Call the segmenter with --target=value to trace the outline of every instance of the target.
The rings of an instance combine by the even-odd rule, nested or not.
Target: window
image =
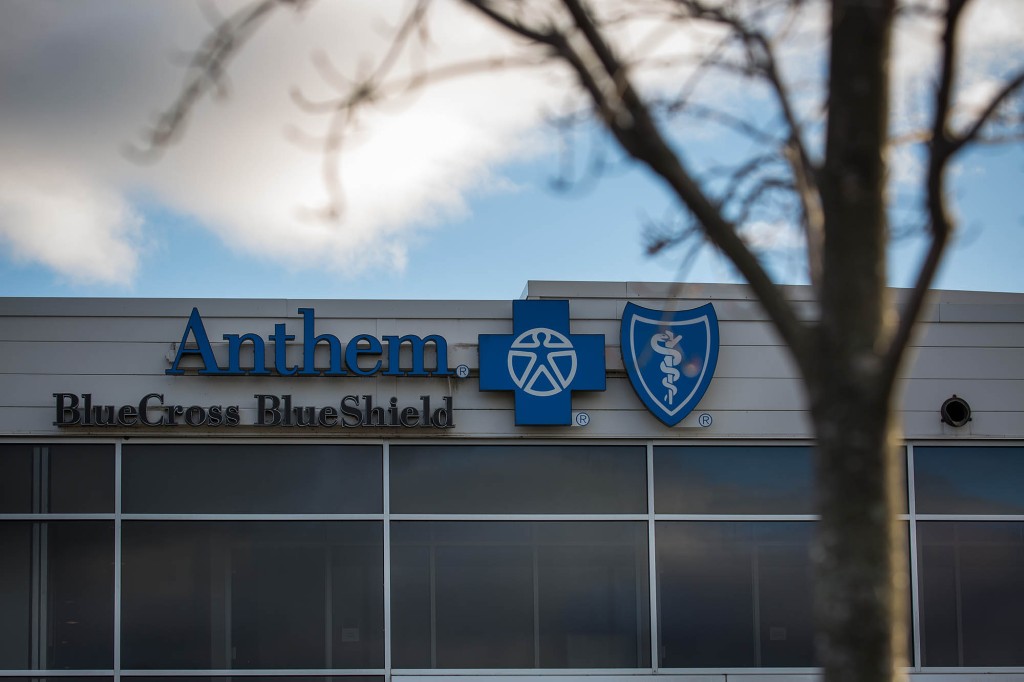
[[[122,532],[122,666],[128,669],[166,669],[383,668],[383,524],[375,521],[125,521]]]
[[[391,513],[479,513],[483,514],[516,513],[584,514],[595,513],[647,513],[646,448],[637,446],[606,446],[540,445],[518,446],[473,445],[443,446],[426,445],[412,446],[397,445],[390,448]]]
[[[518,668],[633,668],[650,666],[648,526],[645,520],[610,519],[588,520],[586,515],[647,515],[647,460],[645,447],[601,445],[530,445],[395,445],[390,448],[391,513],[391,521],[392,657],[395,668],[428,669]],[[583,520],[559,520],[565,514],[584,516]],[[546,517],[514,519],[517,514]]]
[[[697,667],[805,667],[814,665],[810,545],[814,522],[658,522],[657,527],[657,555],[662,666],[672,668]]]
[[[810,546],[817,524],[813,506],[812,451],[807,446],[669,445],[653,447],[653,489],[648,491],[647,446],[631,444],[534,444],[524,441],[513,444],[392,444],[386,472],[382,445],[124,444],[121,448],[121,514],[115,514],[115,451],[111,444],[0,444],[0,669],[16,682],[63,669],[77,682],[113,682],[115,620],[119,617],[121,666],[133,682],[227,682],[244,669],[248,682],[376,682],[391,672],[385,667],[385,551],[390,557],[391,668],[408,670],[627,669],[679,669],[814,667]],[[916,556],[921,664],[927,668],[1024,666],[1018,635],[1024,624],[1024,446],[975,445],[914,447]],[[121,554],[120,593],[115,594],[114,563]],[[387,516],[384,480],[390,481]]]
[[[914,452],[916,508],[918,514],[1024,514],[1024,447],[1000,447],[963,446],[959,447],[915,447]]]
[[[1024,666],[1024,655],[1019,634],[1024,626],[1024,523],[1019,515],[1024,514],[1024,447],[976,446],[915,447],[914,452],[922,661],[924,666]]]
[[[0,444],[0,513],[112,513],[114,509],[114,447],[109,445],[66,444],[56,445]]]
[[[30,516],[0,519],[0,670],[104,670],[113,668],[114,534],[114,447],[110,445],[78,444],[0,444],[0,514]],[[109,520],[70,520],[77,514],[110,514]],[[57,519],[42,514],[63,515]]]
[[[647,528],[644,522],[409,521],[391,524],[392,552],[393,660],[396,668],[537,668],[644,667],[650,665]]]
[[[123,510],[127,513],[276,513],[299,514],[382,513],[382,452],[380,446],[338,445],[124,445],[123,450]]]
[[[806,446],[666,446],[654,448],[654,502],[658,520],[656,527],[660,651],[660,665],[669,668],[718,667],[809,667],[814,665],[810,547],[814,526],[813,473],[812,450]],[[759,520],[757,516],[770,514],[794,520]]]
[[[814,514],[812,450],[805,446],[667,446],[655,448],[655,510],[659,513],[692,514]]]
[[[149,676],[121,676],[122,682],[385,682],[385,677],[372,675],[298,676],[280,675],[252,675],[228,677],[202,675],[190,676],[171,676],[161,675],[157,677]],[[94,678],[76,678],[74,682],[112,682],[112,680],[105,680]],[[15,682],[37,682],[36,679],[31,680],[15,678]],[[65,680],[57,679],[53,682],[68,682]],[[44,679],[38,682],[48,682]],[[5,678],[5,682],[12,678]]]
[[[1024,666],[1024,652],[1020,638],[1024,623],[1024,522],[977,521],[919,522],[918,530],[922,633],[922,657],[924,666]]]
[[[0,669],[111,669],[113,664],[114,529],[112,521],[0,521],[0,621]]]

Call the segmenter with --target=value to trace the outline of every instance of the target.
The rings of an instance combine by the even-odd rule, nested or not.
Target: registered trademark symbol
[[[456,375],[460,378],[465,378],[469,376],[470,372],[470,368],[465,364],[461,364],[456,367]]]
[[[589,425],[590,418],[588,414],[584,412],[579,412],[575,418],[576,424],[581,427]]]
[[[708,413],[703,413],[699,416],[698,421],[699,425],[706,428],[711,426],[713,422],[712,416]]]

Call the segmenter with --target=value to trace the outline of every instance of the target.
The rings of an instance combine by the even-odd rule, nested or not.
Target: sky
[[[572,81],[556,70],[510,70],[446,82],[363,113],[342,152],[337,185],[325,183],[321,137],[330,119],[297,106],[292,91],[320,101],[336,93],[315,63],[323,54],[343,77],[358,74],[383,50],[403,3],[316,1],[301,13],[280,12],[269,19],[228,67],[226,96],[201,100],[179,139],[153,161],[140,162],[127,150],[140,146],[144,131],[182,88],[186,58],[209,32],[211,3],[153,0],[0,0],[0,296],[515,299],[529,280],[571,280],[737,282],[738,274],[709,247],[688,258],[683,250],[647,257],[643,229],[672,215],[674,203],[655,177],[624,159],[593,126],[583,125],[571,146],[551,125],[552,116],[574,105]],[[962,229],[936,284],[941,288],[1024,292],[1020,263],[1024,248],[1024,148],[1021,144],[973,151],[958,164],[950,188]],[[1024,4],[1016,0],[980,0],[967,31],[964,101],[990,90],[992,78],[1024,64]],[[448,1],[435,3],[429,47],[412,49],[396,73],[410,74],[411,64],[440,64],[483,57],[521,55],[519,46]],[[898,43],[896,110],[911,119],[917,95],[930,85],[928,33],[910,30]],[[806,282],[792,226],[765,223],[751,232],[775,278],[788,283]],[[709,161],[743,153],[737,142],[712,131],[675,127],[674,140],[693,158]],[[891,284],[906,285],[920,254],[920,238],[897,240],[890,259]],[[794,41],[785,55],[795,80],[821,69],[820,49]],[[692,33],[650,48],[668,53],[700,53],[709,37]],[[736,84],[714,82],[708,96],[730,105],[757,107]],[[321,219],[330,188],[341,188],[342,210],[338,222]],[[617,36],[625,53],[647,47],[650,31]],[[681,76],[658,73],[643,81],[650,92],[671,87]],[[574,162],[568,187],[558,185],[567,150]],[[595,154],[607,163],[593,179],[586,171]],[[914,179],[913,155],[893,168]],[[225,0],[214,7],[228,13],[245,3]]]

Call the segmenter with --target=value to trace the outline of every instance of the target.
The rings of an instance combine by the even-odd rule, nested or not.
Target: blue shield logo
[[[694,309],[681,311],[658,311],[627,303],[624,310],[621,327],[621,347],[624,365],[634,390],[650,411],[668,426],[675,426],[696,407],[710,384],[717,364],[719,345],[719,333],[717,316],[711,303]]]

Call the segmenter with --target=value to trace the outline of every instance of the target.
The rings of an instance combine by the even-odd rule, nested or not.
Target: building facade
[[[729,285],[530,282],[520,301],[380,301],[5,299],[0,305],[0,682],[62,677],[81,682],[340,680],[647,680],[779,682],[814,679],[809,548],[815,525],[811,435],[804,396],[792,361],[747,288]],[[900,418],[905,438],[911,675],[916,681],[1024,680],[1024,295],[936,291],[901,386]],[[814,316],[808,289],[786,289],[805,316]]]

